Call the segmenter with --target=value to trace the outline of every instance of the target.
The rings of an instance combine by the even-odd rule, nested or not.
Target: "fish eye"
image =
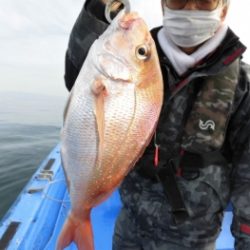
[[[136,57],[140,60],[145,60],[149,58],[150,54],[150,52],[147,46],[145,45],[141,45],[137,47],[136,50]]]

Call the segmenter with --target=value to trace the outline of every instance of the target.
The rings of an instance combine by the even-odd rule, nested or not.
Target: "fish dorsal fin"
[[[93,84],[92,87],[92,92],[94,93],[95,97],[95,113],[97,128],[99,138],[98,153],[98,158],[97,160],[98,164],[101,164],[102,154],[103,156],[104,140],[105,121],[104,110],[104,99],[106,94],[106,88],[104,84],[102,79],[96,79]]]
[[[102,54],[100,55],[99,55],[98,59],[101,70],[105,76],[114,80],[119,80],[132,82],[132,75],[129,66],[124,63],[120,60],[116,58],[116,57],[109,54]]]

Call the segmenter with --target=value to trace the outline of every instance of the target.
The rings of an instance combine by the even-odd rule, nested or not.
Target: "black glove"
[[[85,4],[85,8],[87,12],[94,16],[98,19],[106,23],[108,23],[107,19],[105,17],[105,5],[104,1],[100,0],[86,0]]]
[[[108,4],[108,9],[106,14],[109,17],[105,16],[105,13],[106,3],[111,2],[107,0],[86,0],[85,5],[86,10],[98,19],[104,22],[109,23],[123,8],[125,8],[124,4],[128,5],[125,7],[128,9],[130,9],[129,2],[126,0],[125,2],[124,0],[122,1],[120,0],[114,1]]]

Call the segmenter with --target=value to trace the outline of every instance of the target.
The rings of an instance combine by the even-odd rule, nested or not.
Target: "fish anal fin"
[[[62,152],[62,147],[61,150],[61,155],[60,153],[61,157],[61,161],[63,168],[64,175],[66,180],[68,191],[70,194],[70,179],[68,177],[67,170],[66,172],[64,165],[65,167],[63,155],[64,155]]]

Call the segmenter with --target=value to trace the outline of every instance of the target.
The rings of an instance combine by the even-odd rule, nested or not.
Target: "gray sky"
[[[0,92],[7,91],[13,91],[39,93],[53,95],[66,96],[67,92],[64,86],[63,73],[64,75],[64,57],[70,31],[75,20],[82,7],[84,1],[76,0],[45,0],[41,1],[33,0],[27,0],[23,1],[17,0],[0,0]],[[231,28],[240,36],[243,43],[250,47],[250,36],[247,25],[247,19],[250,7],[250,1],[246,0],[232,0],[227,20]],[[160,0],[131,0],[132,9],[139,11],[141,15],[145,18],[150,28],[161,24]],[[250,49],[245,55],[245,61],[250,62]]]

